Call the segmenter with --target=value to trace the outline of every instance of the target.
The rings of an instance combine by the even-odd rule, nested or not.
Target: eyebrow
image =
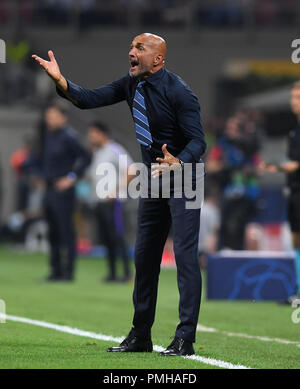
[[[138,47],[144,46],[144,43],[140,42],[138,42],[138,44],[137,42],[135,46]],[[130,45],[130,49],[131,48],[134,46],[133,43]]]

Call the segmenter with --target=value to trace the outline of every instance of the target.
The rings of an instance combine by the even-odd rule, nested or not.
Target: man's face
[[[290,102],[291,108],[291,109],[294,114],[298,116],[300,116],[300,88],[298,87],[296,87],[291,90]]]
[[[90,126],[88,130],[88,137],[90,144],[94,147],[102,147],[105,143],[107,139],[107,135],[102,131],[93,126]]]
[[[48,130],[53,131],[57,130],[65,125],[67,119],[65,115],[59,110],[54,107],[49,107],[45,112],[45,120]]]
[[[240,123],[238,119],[234,117],[230,117],[227,121],[226,123],[225,130],[227,137],[232,138],[230,139],[238,138],[240,135]]]
[[[156,54],[155,46],[148,41],[146,37],[140,35],[135,38],[134,39],[131,44],[129,54],[129,63],[130,65],[129,72],[132,77],[139,77],[151,74],[153,69],[154,63],[155,58],[157,53]]]

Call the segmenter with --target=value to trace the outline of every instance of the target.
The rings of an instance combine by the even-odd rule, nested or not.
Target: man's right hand
[[[67,82],[65,78],[63,77],[61,73],[53,52],[49,49],[48,53],[50,61],[47,61],[36,55],[32,55],[32,59],[33,57],[41,66],[49,76],[56,84],[62,91],[66,92],[68,88]]]

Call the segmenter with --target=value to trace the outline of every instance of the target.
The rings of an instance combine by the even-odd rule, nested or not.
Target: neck
[[[102,141],[101,144],[98,144],[98,147],[101,148],[105,146],[109,141],[109,139],[106,139]]]
[[[156,73],[161,70],[164,66],[165,65],[160,65],[162,66],[154,68],[150,71],[149,72],[149,73],[144,75],[143,78],[143,79],[148,77]]]

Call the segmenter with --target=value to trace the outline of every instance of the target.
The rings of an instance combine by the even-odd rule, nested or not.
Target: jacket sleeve
[[[176,157],[186,163],[199,162],[201,156],[205,153],[206,147],[206,143],[201,120],[200,110],[200,106],[197,98],[185,84],[180,91],[176,93],[175,100],[175,106],[178,126],[188,141],[183,149]]]
[[[90,165],[91,161],[91,156],[90,154],[80,142],[78,138],[77,134],[74,133],[70,131],[69,134],[69,141],[68,139],[70,153],[71,152],[73,154],[75,162],[72,171],[73,172],[79,177],[81,177],[88,166]]]
[[[67,80],[68,86],[68,91],[66,95],[58,88],[56,88],[57,93],[62,97],[67,99],[71,101],[74,105],[81,109],[88,109],[106,106],[111,105],[117,103],[126,99],[125,87],[127,82],[128,76],[125,76],[120,79],[109,84],[100,87],[95,89],[87,89]]]

